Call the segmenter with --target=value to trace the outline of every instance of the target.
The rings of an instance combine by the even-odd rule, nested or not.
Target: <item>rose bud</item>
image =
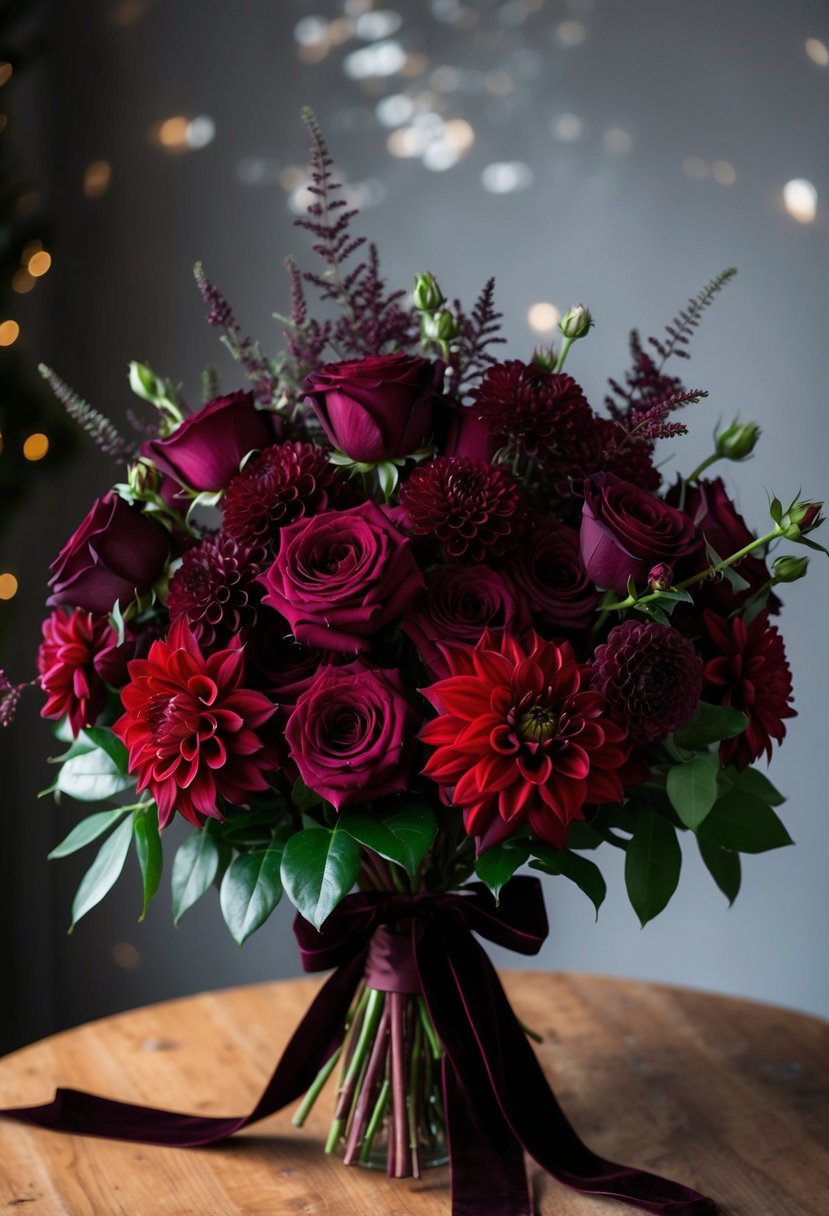
[[[672,567],[664,563],[659,563],[650,570],[648,577],[648,587],[653,591],[663,591],[667,590],[672,586],[673,580],[673,572]]]
[[[155,405],[164,400],[167,395],[167,388],[163,380],[155,374],[149,366],[133,361],[129,365],[129,383],[132,390],[139,398]]]
[[[444,302],[445,298],[435,278],[430,272],[416,276],[412,297],[414,306],[419,311],[429,313],[437,311]]]
[[[806,556],[783,555],[776,558],[773,563],[773,578],[776,583],[788,583],[797,581],[805,576],[808,568],[809,560]]]
[[[796,502],[788,513],[788,524],[782,534],[788,539],[795,539],[819,526],[823,521],[821,514],[823,503],[807,502]]]
[[[424,338],[439,344],[445,344],[457,337],[459,333],[459,328],[456,320],[450,310],[443,308],[438,311],[423,317],[421,324],[421,330]]]
[[[540,345],[535,347],[531,359],[531,364],[546,372],[554,372],[558,362],[558,354],[552,345],[544,347]]]
[[[408,456],[424,446],[432,433],[434,406],[441,398],[445,364],[439,360],[434,362],[417,356],[394,354],[366,358],[358,361],[329,364],[308,376],[305,391],[326,434],[333,446],[356,462],[376,463]]]
[[[753,451],[762,433],[757,423],[742,424],[736,421],[729,427],[715,436],[715,448],[717,457],[736,461],[740,461],[748,457]]]
[[[572,341],[586,336],[593,323],[591,315],[587,308],[581,304],[567,310],[559,322],[558,328],[564,336]]]
[[[182,484],[200,492],[216,492],[225,488],[238,471],[242,460],[249,452],[269,447],[277,439],[273,417],[255,408],[253,394],[240,391],[211,401],[196,413],[187,418],[166,438],[152,439],[142,445],[141,455],[152,460],[159,470]]]

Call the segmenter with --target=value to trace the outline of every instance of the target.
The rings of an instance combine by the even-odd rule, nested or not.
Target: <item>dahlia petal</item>
[[[489,696],[487,686],[477,677],[455,676],[439,682],[431,687],[430,691],[442,702],[446,712],[466,721],[471,721],[489,709]]]
[[[526,810],[532,799],[534,788],[532,784],[520,780],[514,782],[500,791],[498,797],[498,808],[500,817],[506,821],[514,820]]]

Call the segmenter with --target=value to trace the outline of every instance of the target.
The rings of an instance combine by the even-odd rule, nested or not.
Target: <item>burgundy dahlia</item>
[[[240,544],[252,547],[265,545],[272,560],[278,546],[280,528],[302,517],[323,511],[336,502],[343,482],[336,467],[329,462],[327,454],[321,447],[309,443],[287,442],[267,448],[247,463],[229,484],[222,503],[223,529]]]
[[[157,803],[160,827],[168,825],[177,810],[189,823],[201,828],[205,817],[222,818],[221,803],[244,804],[250,794],[268,788],[267,774],[275,768],[274,751],[264,742],[261,731],[276,710],[263,693],[246,688],[244,650],[235,642],[227,649],[205,657],[184,616],[172,625],[166,640],[153,642],[147,658],[133,660],[129,665],[130,682],[120,694],[125,711],[112,728],[129,750],[129,771],[137,776],[137,792],[148,790]]]
[[[77,737],[81,730],[94,724],[107,702],[106,683],[114,683],[126,677],[126,661],[128,644],[119,648],[116,631],[105,616],[88,613],[79,609],[70,612],[57,608],[42,625],[43,640],[40,645],[37,657],[40,684],[47,697],[40,716],[49,719],[61,719],[67,716],[73,736]]]
[[[609,718],[603,695],[585,686],[589,669],[579,666],[569,643],[545,642],[532,630],[522,643],[506,632],[498,639],[487,632],[476,646],[445,646],[444,651],[452,675],[422,691],[440,715],[424,726],[419,738],[436,747],[422,772],[447,790],[453,804],[464,809],[466,831],[477,838],[479,853],[528,825],[534,836],[563,849],[571,821],[582,819],[584,804],[622,801],[624,790],[620,770],[629,756],[625,730]]]
[[[400,489],[400,501],[411,522],[411,530],[415,536],[435,536],[447,557],[472,562],[490,561],[494,558],[503,558],[510,550],[513,539],[522,533],[526,524],[527,511],[525,498],[515,478],[506,470],[483,461],[451,457],[439,457],[416,468]]]
[[[629,619],[612,629],[605,644],[596,648],[591,686],[606,698],[609,716],[626,728],[636,742],[646,744],[663,738],[687,725],[695,714],[702,691],[702,660],[691,642],[675,629],[659,623]]]
[[[723,741],[720,747],[720,756],[723,764],[733,763],[739,769],[745,768],[763,753],[770,759],[773,739],[780,743],[785,735],[784,719],[797,716],[792,707],[792,681],[781,635],[775,626],[769,626],[767,610],[760,614],[749,624],[741,617],[723,618],[709,610],[704,613],[704,623],[709,638],[718,654],[705,664],[703,673],[708,692],[718,703],[738,709],[748,717],[748,726],[742,735]]]
[[[491,431],[503,445],[516,448],[530,457],[545,457],[559,449],[566,434],[582,425],[593,415],[579,385],[568,375],[545,371],[532,364],[527,365],[518,360],[494,364],[488,368],[479,388],[472,394],[479,417],[485,419]]]
[[[262,592],[257,579],[269,560],[265,548],[250,549],[223,532],[206,538],[185,553],[181,564],[170,580],[167,605],[172,622],[181,616],[186,617],[196,638],[204,649],[210,649],[226,641],[254,623]]]

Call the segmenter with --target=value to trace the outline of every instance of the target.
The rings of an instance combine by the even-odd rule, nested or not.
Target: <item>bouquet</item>
[[[536,879],[516,873],[525,867],[575,883],[599,910],[606,888],[598,859],[611,848],[624,850],[627,893],[643,924],[663,910],[680,878],[680,834],[691,833],[714,882],[731,902],[740,888],[740,857],[791,843],[776,809],[783,800],[756,763],[782,741],[792,710],[792,682],[778,625],[780,587],[805,575],[821,504],[773,498],[768,522],[755,532],[741,516],[719,468],[752,454],[759,428],[739,420],[717,433],[711,457],[666,485],[655,459],[657,441],[686,432],[679,413],[706,396],[676,375],[701,315],[734,272],[723,272],[682,310],[660,339],[631,338],[632,364],[597,413],[565,365],[594,322],[581,304],[561,318],[559,347],[502,359],[492,280],[470,311],[446,298],[434,274],[418,274],[412,296],[385,289],[375,248],[357,239],[321,133],[311,115],[313,203],[303,219],[323,269],[304,273],[289,259],[293,298],[283,353],[273,359],[241,331],[226,300],[198,266],[195,275],[209,315],[251,386],[222,396],[209,369],[200,408],[147,366],[131,364],[130,386],[155,412],[132,441],[43,368],[60,400],[104,449],[127,464],[126,478],[97,500],[53,563],[36,679],[64,750],[50,788],[56,798],[110,804],[78,822],[51,856],[98,847],[73,903],[73,925],[106,896],[134,846],[143,882],[142,918],[161,882],[164,829],[177,814],[193,826],[171,863],[175,918],[216,886],[226,924],[239,944],[264,924],[284,893],[298,909],[297,936],[308,968],[340,967],[315,1024],[316,1046],[301,1067],[299,1123],[335,1068],[341,1072],[328,1149],[404,1177],[445,1156],[448,1118],[457,1189],[469,1170],[469,1137],[506,1161],[500,1126],[566,1182],[645,1204],[655,1182],[610,1186],[599,1168],[548,1161],[519,1107],[562,1121],[530,1075],[532,1053],[469,929],[531,954],[547,932]],[[470,1063],[465,1023],[472,1022],[501,1114]],[[3,676],[2,716],[8,721],[23,687]],[[519,1100],[507,1094],[513,1067],[527,1085]]]

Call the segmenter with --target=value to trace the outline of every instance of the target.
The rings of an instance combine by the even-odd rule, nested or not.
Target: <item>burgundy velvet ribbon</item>
[[[187,1115],[110,1100],[74,1090],[58,1089],[51,1104],[0,1111],[2,1117],[65,1132],[176,1147],[196,1147],[218,1142],[300,1098],[342,1040],[345,1018],[365,969],[373,936],[382,925],[407,923],[417,977],[436,1030],[446,1050],[443,1067],[451,1166],[453,1216],[532,1216],[524,1164],[525,1150],[556,1180],[582,1192],[618,1198],[657,1216],[717,1216],[714,1202],[686,1186],[599,1158],[581,1142],[562,1112],[513,1013],[492,964],[471,932],[522,954],[536,954],[548,932],[540,884],[535,878],[517,877],[505,887],[499,905],[480,883],[460,893],[427,893],[414,896],[354,893],[343,901],[319,932],[298,916],[294,928],[306,972],[336,968],[318,994],[289,1043],[255,1109],[246,1116],[224,1118]],[[391,983],[390,960],[396,951],[385,943],[372,951],[372,966]]]

